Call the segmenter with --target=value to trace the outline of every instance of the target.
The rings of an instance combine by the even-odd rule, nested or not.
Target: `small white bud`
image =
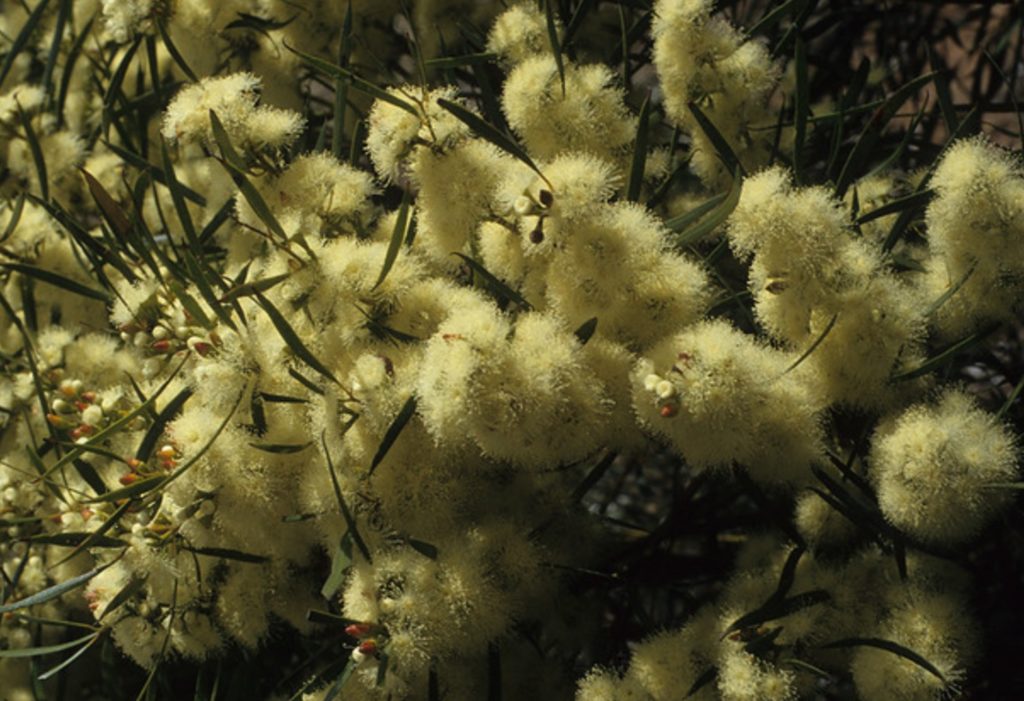
[[[55,412],[60,413],[68,413],[72,410],[72,406],[62,399],[57,399],[53,402],[52,406]]]
[[[138,331],[135,335],[133,339],[133,344],[137,347],[144,347],[150,344],[153,338],[147,333],[143,331]]]
[[[667,380],[661,380],[656,385],[654,391],[660,399],[668,399],[676,394],[676,388],[674,384]]]
[[[163,326],[156,326],[153,330],[152,334],[154,339],[158,340],[162,340],[168,338],[170,334],[169,330]]]
[[[104,412],[102,408],[96,404],[92,404],[82,411],[82,417],[83,422],[92,426],[98,426],[103,420],[104,416]]]
[[[660,382],[662,382],[662,378],[656,374],[648,374],[644,379],[644,387],[646,391],[655,391],[655,389]]]

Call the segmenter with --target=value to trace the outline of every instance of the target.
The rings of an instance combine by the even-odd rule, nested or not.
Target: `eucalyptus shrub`
[[[983,405],[954,374],[993,333],[1013,326],[1024,297],[1024,169],[1004,137],[954,102],[942,67],[892,90],[867,61],[836,91],[813,58],[836,8],[805,0],[715,8],[710,0],[511,2],[356,0],[30,0],[4,3],[0,17],[2,369],[0,683],[5,698],[543,699],[614,700],[859,698],[865,701],[947,699],[972,685],[989,636],[972,610],[971,548],[1011,517],[1018,476],[1017,389],[998,406]],[[887,125],[926,85],[939,97],[899,131]],[[653,489],[647,514],[623,500],[630,489]]]

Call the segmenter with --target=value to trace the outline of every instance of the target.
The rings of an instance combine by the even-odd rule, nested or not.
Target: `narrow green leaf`
[[[0,235],[0,243],[6,241],[15,231],[21,219],[27,194],[23,191],[19,195],[13,207],[10,217],[2,235]]]
[[[914,379],[932,372],[958,354],[978,343],[993,332],[999,325],[993,325],[975,332],[953,343],[934,356],[930,358],[915,369],[892,376],[889,382],[899,382]]]
[[[101,494],[107,491],[107,487],[93,466],[88,462],[79,458],[77,458],[71,461],[73,466],[79,474],[93,490],[97,494]]]
[[[122,209],[99,181],[84,169],[78,169],[86,181],[92,197],[105,220],[123,248],[130,248],[153,269],[158,269],[155,262],[139,237],[135,229]],[[137,221],[142,222],[141,216]]]
[[[24,648],[0,649],[0,658],[16,658],[40,656],[62,651],[66,650],[91,641],[97,636],[97,633],[90,633],[90,634],[68,642],[45,646]]]
[[[177,179],[167,146],[166,141],[161,138],[161,157],[167,185],[171,193],[173,205],[185,235],[186,239],[193,250],[198,251],[197,237],[194,223],[185,201],[185,195]]]
[[[331,149],[333,156],[340,162],[343,158],[345,142],[344,137],[344,129],[347,104],[348,83],[346,79],[336,77]],[[351,53],[352,39],[352,9],[351,0],[349,0],[344,18],[339,45],[338,63],[340,67],[348,68]]]
[[[105,548],[116,547],[127,547],[129,543],[120,539],[103,536],[98,536],[92,532],[65,532],[50,534],[42,534],[26,538],[27,542],[66,547],[77,547],[88,539],[92,546]]]
[[[201,555],[242,562],[257,564],[263,563],[269,561],[268,557],[245,552],[234,549],[217,547],[196,547],[182,546],[183,549]]]
[[[195,83],[199,82],[197,77],[188,64],[171,39],[164,23],[161,19],[157,19],[156,25],[162,41],[174,61],[191,82]]]
[[[797,6],[795,14],[800,11],[800,6],[804,4],[807,0],[787,0],[776,7],[767,13],[745,32],[750,37],[771,28],[779,22]]]
[[[159,413],[154,421],[148,428],[141,441],[135,454],[135,458],[144,463],[149,460],[157,443],[166,430],[167,424],[179,414],[184,404],[193,394],[192,388],[185,386],[175,397],[171,399]]]
[[[550,186],[538,167],[523,148],[510,137],[503,133],[474,113],[458,104],[444,99],[439,99],[437,103],[469,127],[475,135],[491,143],[521,161],[539,175]]]
[[[648,92],[641,107],[639,115],[630,173],[626,193],[626,200],[634,202],[639,201],[646,163],[649,133],[650,105],[650,92]]]
[[[0,67],[0,85],[3,83],[18,57],[27,45],[45,13],[49,0],[41,0],[33,9],[18,34],[14,39]]]
[[[747,175],[742,165],[729,143],[695,102],[690,102],[688,106],[699,126],[714,148],[719,158],[729,172]]]
[[[508,301],[513,301],[525,310],[530,310],[534,309],[522,296],[488,271],[480,263],[467,256],[456,252],[452,254],[462,259],[481,279],[483,283],[500,303],[504,303]]]
[[[244,12],[236,12],[238,19],[232,21],[223,27],[224,30],[236,29],[247,29],[255,31],[270,39],[269,31],[278,30],[284,28],[291,24],[298,17],[298,13],[286,20],[275,20],[271,18],[265,18]]]
[[[335,681],[323,696],[322,701],[335,701],[339,696],[345,684],[356,668],[356,664],[354,660],[350,659],[346,662],[344,669],[339,677]]]
[[[292,276],[290,272],[252,282],[239,285],[233,287],[219,299],[220,302],[229,302],[259,293],[265,292]]]
[[[546,19],[546,26],[549,43],[560,79],[562,96],[564,100],[566,93],[565,74],[565,70],[555,17],[554,0],[543,0]]]
[[[717,678],[718,668],[713,666],[701,674],[693,683],[684,698],[688,698],[694,695],[704,687],[713,681]]]
[[[407,399],[386,431],[371,463],[368,474],[372,475],[376,468],[383,460],[405,426],[415,413],[416,405],[416,398],[413,394]]]
[[[574,331],[574,335],[581,344],[584,345],[588,342],[595,332],[597,327],[598,321],[598,317],[592,317],[584,322]]]
[[[47,94],[47,106],[52,105],[52,101],[55,97],[53,89],[53,75],[59,58],[68,19],[72,11],[73,0],[60,0],[52,38],[41,83]]]
[[[0,606],[0,614],[3,614],[32,606],[52,600],[84,584],[116,561],[116,559],[106,565],[93,569],[54,585],[21,600]],[[33,654],[46,654],[39,652],[12,656],[29,656]],[[57,649],[66,649],[74,645],[68,644]],[[23,651],[0,651],[0,657],[5,652],[25,652]]]
[[[809,607],[829,601],[832,597],[826,590],[812,590],[776,601],[771,601],[758,609],[742,616],[731,624],[722,635],[723,638],[732,632],[781,618]]]
[[[701,240],[726,221],[739,202],[742,189],[742,179],[738,171],[734,173],[732,185],[724,200],[719,203],[711,213],[677,236],[676,241],[679,247],[689,246]]]
[[[331,570],[320,591],[321,596],[325,599],[332,599],[341,588],[344,582],[345,575],[352,563],[351,549],[352,543],[352,530],[347,530],[332,555],[331,562]]]
[[[37,675],[36,678],[40,681],[45,681],[71,664],[87,651],[97,640],[99,640],[104,631],[96,632],[91,639],[74,653],[57,665],[48,670]]]
[[[404,100],[393,95],[385,90],[362,78],[348,69],[334,64],[312,55],[293,48],[283,41],[285,47],[318,71],[336,79],[346,80],[353,88],[370,96],[404,110],[421,119],[420,112],[415,106]]]
[[[805,352],[800,355],[791,365],[787,367],[783,374],[786,374],[797,368],[805,360],[809,357],[826,338],[833,328],[838,318],[838,311],[832,317],[822,332],[812,343]]]
[[[857,217],[856,224],[861,225],[882,217],[890,215],[904,210],[922,206],[928,203],[934,194],[934,190],[930,189],[915,192],[887,203]]]
[[[581,482],[573,491],[570,498],[570,502],[578,503],[607,472],[614,462],[618,454],[616,451],[607,451],[602,458],[598,461]]]
[[[382,268],[377,280],[372,289],[379,287],[386,278],[396,260],[408,227],[411,198],[410,191],[404,190],[400,206]]]
[[[72,44],[64,63],[56,101],[55,110],[58,122],[56,126],[60,127],[64,125],[64,108],[70,87],[71,78],[78,73],[74,69],[78,59],[81,55],[84,43],[88,37],[92,36],[91,29],[96,17],[95,13],[86,23]]]
[[[562,41],[562,47],[570,45],[573,39],[587,17],[597,4],[597,0],[582,0],[577,3],[563,34]]]
[[[51,271],[31,265],[18,263],[1,263],[0,267],[7,269],[63,289],[74,294],[105,302],[110,302],[110,295],[105,291],[92,288]]]
[[[883,127],[888,123],[902,104],[924,85],[935,78],[936,73],[929,73],[908,82],[887,98],[867,122],[842,168],[836,186],[836,196],[842,198],[848,188],[857,177],[864,164],[877,151],[876,147]]]
[[[245,161],[234,147],[227,132],[220,119],[214,110],[210,108],[209,113],[213,136],[216,142],[221,151],[222,157],[227,163],[240,173],[244,173],[248,167]]]
[[[256,443],[250,442],[249,446],[259,451],[275,454],[292,454],[301,452],[311,446],[313,442],[309,442],[298,444],[282,444]]]
[[[20,104],[16,103],[18,116],[24,133],[24,137],[29,147],[38,178],[41,199],[45,201],[49,201],[49,186],[47,170],[45,159],[40,143],[31,122],[31,118],[25,113]]]
[[[213,329],[214,324],[200,305],[185,289],[182,285],[175,280],[170,280],[168,284],[176,299],[180,302],[191,319],[199,325],[208,330]]]
[[[889,640],[873,638],[850,637],[817,646],[822,649],[831,649],[864,646],[877,648],[897,655],[921,667],[944,682],[946,681],[940,670],[920,654],[904,646]]]
[[[438,549],[435,545],[416,539],[410,538],[406,538],[405,541],[412,549],[431,560],[436,560],[439,553]]]
[[[347,526],[349,534],[363,557],[369,563],[373,563],[368,547],[358,531],[356,522],[344,499],[326,441],[325,433],[321,433],[321,442],[333,488],[338,505]]]
[[[682,214],[665,221],[665,226],[672,231],[677,232],[683,231],[685,228],[702,217],[720,204],[729,196],[730,192],[725,192],[714,196],[688,212]]]
[[[447,70],[469,66],[476,66],[481,64],[496,63],[498,59],[497,54],[486,52],[467,54],[457,56],[443,57],[426,60],[424,65],[428,68],[436,70]]]
[[[930,67],[937,74],[934,82],[939,106],[949,134],[953,134],[958,130],[959,124],[950,90],[949,79],[951,73],[940,56],[939,56],[931,42],[926,42]]]
[[[136,36],[127,50],[123,55],[116,68],[107,87],[103,101],[104,120],[110,120],[110,111],[119,97],[124,97],[121,87],[130,65],[142,41],[144,35],[140,34]]]
[[[267,314],[280,335],[295,356],[301,360],[307,365],[335,383],[339,384],[335,376],[308,348],[301,340],[288,322],[271,302],[260,293],[256,291],[255,295],[259,304]]]
[[[107,141],[103,141],[104,145],[130,165],[150,175],[156,181],[166,186],[168,181],[164,170],[149,162],[137,154],[114,143]],[[207,202],[205,197],[178,181],[177,185],[183,197],[201,206],[206,206]]]
[[[100,614],[97,620],[101,621],[105,617],[110,613],[116,610],[140,591],[146,582],[146,577],[132,576],[131,580],[114,595]]]
[[[290,376],[312,392],[318,395],[324,395],[325,391],[314,383],[300,374],[300,373],[293,368],[288,368],[287,372]]]
[[[795,52],[794,56],[796,84],[794,98],[794,128],[793,165],[794,178],[798,185],[804,181],[803,156],[805,146],[807,121],[810,110],[810,104],[806,47],[804,40],[798,34],[795,41]]]

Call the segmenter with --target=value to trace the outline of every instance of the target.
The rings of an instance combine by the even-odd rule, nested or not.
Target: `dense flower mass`
[[[840,684],[864,701],[942,699],[955,694],[982,655],[984,634],[969,612],[970,580],[956,555],[1009,510],[1018,478],[1018,442],[1005,405],[997,415],[948,380],[951,357],[993,324],[1012,322],[1024,303],[1024,172],[1019,157],[979,135],[951,142],[928,173],[870,172],[837,133],[833,157],[852,151],[841,180],[811,184],[790,113],[786,55],[704,0],[614,3],[322,0],[29,0],[0,8],[0,413],[0,696],[23,701],[60,672],[100,685],[110,669],[80,671],[72,659],[96,653],[140,672],[152,698],[184,698],[170,669],[197,668],[196,699],[226,661],[275,654],[252,698],[357,699],[797,700]],[[649,528],[621,516],[609,472],[624,486],[633,471],[671,495]],[[767,17],[799,33],[804,18],[800,11]],[[68,668],[35,664],[63,650]],[[896,220],[920,210],[910,230]]]

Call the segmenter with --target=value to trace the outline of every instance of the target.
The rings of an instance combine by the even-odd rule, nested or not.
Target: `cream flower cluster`
[[[766,167],[770,145],[761,131],[780,72],[765,48],[713,12],[711,0],[657,0],[651,22],[656,89],[649,103],[680,131],[697,191],[672,194],[705,199],[732,183],[689,105],[695,105],[717,126],[746,167],[735,208],[706,241],[683,246],[650,184],[677,156],[655,128],[642,136],[626,86],[582,39],[556,61],[550,43],[569,30],[532,2],[392,1],[91,0],[75,4],[64,29],[54,7],[34,15],[42,28],[0,86],[0,222],[4,311],[0,324],[0,559],[5,607],[41,593],[45,601],[0,621],[0,653],[57,641],[39,621],[65,619],[110,639],[125,656],[150,671],[173,659],[200,662],[268,645],[285,626],[310,639],[347,638],[314,698],[341,679],[345,699],[433,698],[482,699],[497,659],[506,698],[655,699],[789,700],[812,695],[816,669],[847,675],[864,701],[931,699],[952,693],[980,652],[964,573],[921,552],[970,544],[1010,503],[1005,488],[1018,479],[1018,445],[1012,430],[955,387],[938,392],[926,366],[931,337],[960,337],[1020,309],[1024,178],[1018,159],[979,138],[954,144],[935,169],[923,238],[897,250],[921,258],[923,273],[897,267],[877,227],[858,228],[853,207],[820,186],[798,186],[783,166]],[[620,583],[599,568],[622,538],[580,501],[589,481],[617,454],[639,459],[669,453],[688,475],[795,508],[787,537],[748,537],[718,595],[682,623],[639,640],[621,670],[590,654],[605,629],[598,597],[580,594],[582,575]],[[467,16],[491,28],[464,74],[431,61],[464,27]],[[324,81],[296,52],[338,57],[339,26],[353,29],[341,75]],[[31,2],[0,8],[0,49],[30,23]],[[872,208],[893,200],[891,175],[859,182]],[[27,665],[0,664],[0,688],[28,694]],[[55,34],[53,76],[69,88],[64,102],[39,82]],[[869,448],[849,459],[841,422],[858,422]],[[917,651],[939,674],[885,648],[848,642],[879,639]],[[496,72],[503,80],[479,95],[463,78]],[[634,150],[649,141],[647,168],[634,171]],[[729,304],[749,293],[754,305],[733,316]],[[346,114],[330,119],[337,88]],[[690,518],[683,504],[662,527]],[[747,290],[726,289],[738,270]]]

